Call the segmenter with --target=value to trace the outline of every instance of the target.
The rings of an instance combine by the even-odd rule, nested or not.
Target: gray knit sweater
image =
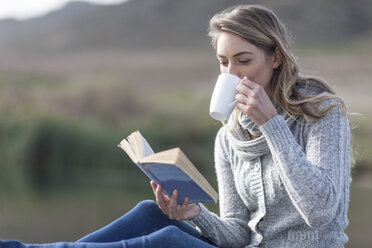
[[[215,167],[218,181],[220,216],[211,212],[203,205],[199,203],[201,210],[200,214],[192,220],[202,234],[219,247],[319,247],[342,247],[349,240],[344,231],[348,224],[347,214],[349,198],[350,158],[349,146],[350,140],[350,132],[348,118],[338,107],[333,107],[330,113],[311,124],[305,124],[304,118],[300,117],[295,121],[287,116],[277,107],[278,115],[257,128],[263,134],[258,138],[251,141],[247,128],[252,121],[246,116],[240,119],[238,128],[231,132],[227,126],[222,127],[217,135],[215,143]],[[319,90],[312,86],[298,86],[300,92],[310,94],[320,94]],[[337,100],[327,100],[322,103],[323,107],[332,103],[337,103]]]

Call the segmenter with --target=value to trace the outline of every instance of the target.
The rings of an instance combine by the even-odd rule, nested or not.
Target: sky
[[[74,0],[2,0],[0,4],[0,19],[10,18],[21,19],[19,20],[40,16],[57,9],[63,7],[67,2],[71,2]],[[126,0],[78,0],[82,1],[103,4],[108,4],[121,3]]]

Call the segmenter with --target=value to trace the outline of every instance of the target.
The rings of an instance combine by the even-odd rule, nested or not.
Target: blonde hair
[[[334,94],[334,92],[326,82],[320,79],[299,74],[299,68],[295,57],[291,51],[291,45],[290,38],[285,27],[282,23],[272,11],[264,7],[256,5],[239,5],[227,9],[213,16],[209,24],[209,34],[213,46],[216,50],[217,41],[220,33],[225,32],[232,33],[241,37],[252,44],[264,50],[267,55],[272,55],[276,50],[281,54],[282,62],[278,68],[274,70],[270,85],[271,99],[291,117],[303,115],[307,122],[320,118],[329,113],[334,106],[338,106],[345,113],[346,109],[342,99]],[[294,88],[295,83],[307,85],[311,83],[313,85],[321,91],[330,93],[331,94],[309,95],[302,94]],[[320,103],[326,99],[335,99],[339,99],[340,104],[332,104],[320,110]]]

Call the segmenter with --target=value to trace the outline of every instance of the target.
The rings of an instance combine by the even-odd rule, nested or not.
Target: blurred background
[[[132,131],[140,130],[156,152],[180,146],[217,190],[213,161],[213,147],[215,135],[222,124],[210,118],[208,113],[210,96],[219,71],[218,62],[207,36],[207,24],[213,14],[229,6],[242,3],[262,4],[274,10],[293,34],[295,52],[304,72],[324,77],[345,101],[350,111],[360,115],[352,115],[354,142],[358,154],[356,167],[352,171],[353,178],[349,214],[350,225],[347,230],[350,240],[346,247],[370,247],[372,240],[372,190],[372,138],[371,80],[372,62],[372,2],[368,0],[317,0],[253,1],[219,0],[190,0],[72,1],[7,1],[1,2],[0,21],[0,239],[16,239],[30,243],[39,243],[59,241],[73,241],[121,216],[142,199],[154,199],[148,180],[116,145]],[[7,13],[6,2],[12,5],[13,14]],[[206,205],[212,210],[218,212],[218,205]],[[36,12],[31,12],[30,2]]]

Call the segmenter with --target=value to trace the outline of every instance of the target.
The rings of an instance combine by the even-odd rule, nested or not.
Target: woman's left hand
[[[252,120],[260,126],[278,114],[275,108],[267,94],[262,86],[247,79],[247,77],[244,77],[241,82],[237,87],[238,93],[235,98],[237,101],[237,108],[241,110],[245,114],[249,116]]]
[[[179,191],[175,190],[170,198],[162,192],[162,185],[157,185],[154,181],[150,181],[153,190],[159,207],[165,215],[167,215],[170,219],[179,221],[192,219],[199,215],[201,210],[198,204],[195,203],[189,204],[189,199],[186,197],[183,202],[183,204],[177,204],[178,192]]]

